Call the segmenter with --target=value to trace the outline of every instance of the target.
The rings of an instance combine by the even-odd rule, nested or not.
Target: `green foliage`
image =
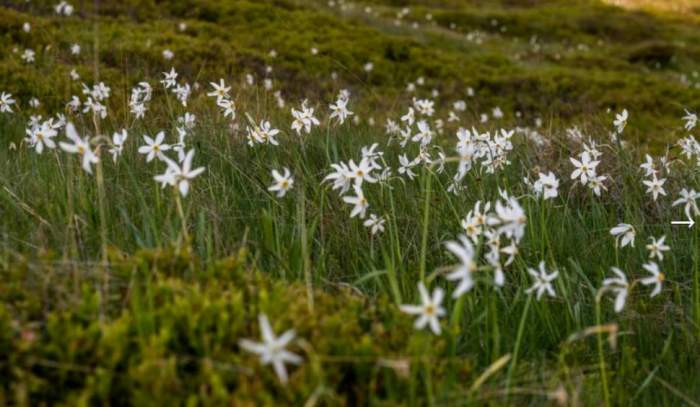
[[[17,260],[3,268],[0,289],[0,341],[2,345],[0,398],[4,403],[15,404],[178,404],[303,403],[311,393],[326,403],[367,404],[369,395],[408,394],[409,376],[382,365],[382,360],[406,359],[408,374],[421,367],[418,361],[441,354],[445,342],[412,335],[411,321],[383,299],[370,300],[341,287],[313,292],[314,313],[311,309],[304,287],[296,283],[270,280],[246,265],[245,252],[200,268],[198,259],[171,251],[143,251],[131,257],[112,258],[109,269],[45,261]],[[253,355],[242,353],[237,343],[241,338],[259,338],[257,314],[269,314],[277,332],[293,328],[301,339],[292,349],[305,357],[304,366],[293,369],[289,386],[281,387],[269,366],[261,366]],[[61,281],[61,274],[69,275],[70,285],[57,287],[51,281]],[[110,276],[108,282],[101,280],[103,274]],[[440,369],[441,363],[435,363],[432,369]]]

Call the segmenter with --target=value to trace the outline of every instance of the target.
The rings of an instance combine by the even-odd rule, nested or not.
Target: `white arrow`
[[[688,228],[691,228],[694,224],[695,223],[693,219],[690,219],[686,221],[672,221],[671,224],[674,225],[688,225]]]

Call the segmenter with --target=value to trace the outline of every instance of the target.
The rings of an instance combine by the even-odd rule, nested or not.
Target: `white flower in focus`
[[[163,152],[170,150],[172,146],[163,143],[165,135],[162,131],[156,135],[155,140],[146,135],[143,136],[146,145],[139,147],[138,153],[147,155],[146,160],[148,162],[152,161],[156,156],[160,159],[164,158]]]
[[[580,157],[580,161],[570,157],[570,160],[575,167],[575,169],[571,175],[571,179],[575,179],[579,178],[582,185],[586,185],[589,179],[595,177],[596,173],[596,168],[600,161],[595,161],[591,160],[590,154],[585,150]]]

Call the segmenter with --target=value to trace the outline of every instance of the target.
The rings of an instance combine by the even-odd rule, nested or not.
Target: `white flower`
[[[169,72],[163,72],[164,78],[161,82],[166,89],[170,89],[168,88],[173,87],[176,85],[176,80],[178,76],[178,74],[174,69],[173,67]]]
[[[273,129],[269,121],[262,120],[259,126],[247,126],[248,138],[248,143],[251,147],[256,143],[262,144],[266,144],[279,145],[279,143],[275,137],[280,131],[277,129]]]
[[[344,98],[338,98],[335,104],[330,104],[329,107],[332,112],[330,116],[331,120],[337,117],[339,124],[343,124],[346,118],[353,115],[354,113],[348,110],[347,107],[348,99]]]
[[[685,122],[684,128],[688,131],[689,131],[696,127],[698,121],[698,117],[697,114],[689,112],[688,110],[685,110],[686,116],[682,117]]]
[[[449,241],[445,243],[446,248],[461,262],[455,267],[452,272],[446,275],[446,279],[450,281],[460,281],[453,294],[453,298],[457,298],[470,290],[474,285],[473,273],[477,271],[477,265],[474,259],[475,253],[473,245],[465,235],[459,235],[457,241]]]
[[[273,185],[268,188],[268,191],[276,192],[277,197],[281,198],[293,187],[294,181],[288,168],[285,167],[283,170],[284,174],[280,174],[277,170],[272,170],[272,175],[274,179]]]
[[[645,154],[645,163],[640,164],[640,168],[645,171],[645,176],[651,176],[657,173],[657,170],[652,158],[649,154]]]
[[[258,317],[260,329],[263,342],[256,342],[246,339],[242,339],[238,342],[240,347],[249,352],[257,354],[260,358],[261,363],[264,365],[272,364],[276,374],[282,383],[286,384],[288,380],[288,376],[285,363],[297,365],[301,364],[303,358],[285,349],[296,337],[294,330],[289,330],[285,332],[279,337],[276,336],[266,315],[261,313]]]
[[[654,288],[651,293],[649,297],[653,297],[659,294],[662,288],[662,285],[665,279],[665,275],[660,270],[658,264],[654,262],[649,262],[651,263],[644,264],[643,268],[649,272],[651,276],[641,279],[640,282],[644,285],[654,285]]]
[[[52,149],[56,148],[56,143],[51,139],[56,136],[57,132],[46,122],[41,125],[42,126],[35,127],[31,129],[27,129],[26,132],[29,137],[30,143],[35,149],[35,151],[40,155],[43,151],[44,147]]]
[[[615,237],[615,245],[621,248],[629,245],[634,248],[634,241],[636,232],[633,226],[625,223],[621,223],[614,227],[610,230],[610,234]]]
[[[618,267],[611,267],[612,272],[615,274],[615,277],[603,279],[603,288],[612,291],[616,295],[614,309],[619,313],[624,308],[629,289],[629,283],[624,273]]]
[[[580,178],[581,184],[585,185],[589,179],[595,177],[596,172],[596,167],[599,163],[599,161],[592,161],[590,155],[586,150],[581,155],[580,161],[573,158],[569,159],[576,168],[571,175],[571,179],[575,179]]]
[[[384,232],[385,228],[384,229],[385,220],[383,217],[379,217],[374,214],[370,214],[369,218],[364,221],[363,225],[368,228],[370,228],[371,234],[374,235]]]
[[[604,180],[608,177],[604,175],[599,175],[601,176],[595,176],[589,179],[588,182],[589,189],[591,189],[596,196],[600,196],[601,194],[601,189],[603,190],[607,190],[607,189],[603,183]]]
[[[33,63],[35,60],[35,53],[36,52],[31,49],[25,49],[23,53],[21,54],[20,58],[26,63]]]
[[[164,51],[163,49],[162,55],[165,60],[171,60],[174,56],[174,52],[169,49],[165,49]]]
[[[70,50],[72,55],[79,55],[81,51],[81,47],[79,44],[75,43],[71,45]]]
[[[230,98],[229,93],[231,87],[229,86],[227,87],[223,79],[220,79],[219,84],[210,81],[210,84],[214,89],[213,91],[208,93],[207,95],[212,97],[216,97],[217,101],[217,105],[221,101]]]
[[[164,186],[169,185],[177,187],[181,195],[184,197],[188,195],[190,181],[203,172],[206,169],[203,167],[199,167],[195,169],[191,169],[194,155],[194,148],[186,154],[181,166],[179,164],[165,156],[160,157],[168,166],[165,173],[154,177],[155,180]]]
[[[146,145],[139,147],[138,152],[141,154],[147,154],[146,161],[148,162],[152,161],[156,156],[160,159],[164,158],[163,152],[171,149],[171,146],[163,143],[165,135],[162,131],[156,135],[155,140],[146,135],[143,136]]]
[[[558,191],[559,181],[554,173],[553,174],[550,170],[549,174],[539,173],[539,178],[533,185],[533,190],[537,196],[543,196],[544,201],[545,200],[554,198],[558,196]]]
[[[92,173],[91,165],[99,162],[99,157],[90,149],[89,140],[87,136],[83,139],[80,138],[77,133],[73,124],[69,122],[66,126],[66,135],[73,143],[71,144],[63,142],[59,142],[60,147],[65,151],[72,154],[79,154],[82,158],[82,168],[88,173]]]
[[[419,163],[415,160],[410,162],[405,154],[401,154],[399,158],[400,165],[398,169],[399,174],[405,174],[411,180],[415,178],[418,175],[410,169]]]
[[[304,100],[301,106],[301,110],[291,109],[292,114],[294,118],[291,128],[295,131],[300,135],[302,130],[309,134],[313,125],[318,125],[321,123],[314,116],[314,109],[306,106],[307,102],[308,101]]]
[[[622,109],[624,110],[620,113],[616,114],[613,124],[616,128],[617,134],[621,134],[626,126],[629,115],[627,109]]]
[[[13,99],[11,94],[4,92],[3,91],[1,95],[0,93],[0,113],[13,113],[11,106],[16,103],[14,99]]]
[[[128,136],[127,130],[123,129],[121,133],[119,132],[115,132],[112,137],[112,141],[113,145],[110,147],[109,151],[112,155],[113,161],[116,163],[118,157],[122,154],[123,150],[123,146]]]
[[[680,198],[673,202],[671,206],[675,206],[683,204],[685,205],[684,210],[686,215],[689,220],[694,216],[700,216],[700,210],[697,205],[696,200],[700,198],[700,194],[693,189],[689,190],[683,188],[680,192]],[[691,217],[691,209],[693,215]]]
[[[419,316],[414,325],[416,329],[424,329],[428,324],[435,335],[440,335],[441,333],[439,318],[445,315],[445,310],[441,305],[444,298],[444,291],[440,288],[435,288],[431,296],[424,285],[421,281],[418,285],[421,301],[421,305],[401,305],[400,310],[405,313]]]
[[[337,164],[330,164],[336,170],[324,178],[324,182],[327,181],[333,181],[332,190],[340,189],[340,194],[346,193],[352,185],[353,176],[348,167],[345,163],[342,162]]]
[[[412,140],[416,142],[420,142],[423,146],[427,145],[431,142],[434,132],[430,128],[428,124],[425,120],[421,120],[417,122],[418,133],[413,136]]]
[[[666,191],[664,190],[663,186],[667,179],[658,179],[655,173],[654,175],[653,173],[652,180],[642,180],[643,184],[647,186],[646,192],[652,195],[654,201],[656,201],[659,195],[666,195]]]
[[[217,105],[223,109],[223,113],[224,117],[225,118],[230,116],[231,120],[234,120],[236,116],[236,106],[234,101],[227,99],[219,99],[221,100],[217,100]]]
[[[528,273],[532,276],[535,281],[532,287],[528,288],[525,292],[529,294],[536,291],[536,297],[539,301],[541,297],[545,292],[551,297],[555,297],[555,293],[551,283],[558,277],[558,271],[553,271],[550,275],[546,272],[544,260],[539,263],[539,271],[531,268],[527,269]]]
[[[343,197],[343,201],[350,204],[354,205],[353,211],[352,209],[350,216],[352,218],[358,215],[360,218],[364,218],[366,214],[366,211],[369,206],[369,204],[363,193],[362,189],[359,185],[355,184],[354,189],[356,196],[349,196]]]
[[[646,245],[646,248],[649,252],[649,258],[651,259],[658,258],[659,262],[663,260],[663,251],[669,251],[670,247],[667,245],[665,245],[665,235],[659,238],[658,241],[655,237],[650,237],[651,244]]]
[[[519,204],[516,198],[509,196],[504,205],[501,201],[496,202],[495,207],[496,216],[488,217],[488,224],[491,226],[496,226],[498,233],[505,234],[508,238],[513,238],[516,242],[520,241],[524,234],[527,218],[523,209]]]
[[[376,183],[377,179],[372,176],[371,173],[374,169],[374,167],[371,162],[368,158],[363,158],[358,165],[352,160],[350,160],[349,165],[349,172],[350,176],[354,179],[355,185],[361,186],[363,182]]]

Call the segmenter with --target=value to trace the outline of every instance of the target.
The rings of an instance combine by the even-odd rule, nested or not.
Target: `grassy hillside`
[[[73,15],[57,15],[54,1],[5,1],[0,8],[0,90],[17,99],[10,111],[0,112],[0,405],[541,405],[698,405],[700,396],[700,262],[700,228],[670,222],[697,220],[700,150],[691,113],[700,109],[700,29],[695,8],[619,7],[589,0],[418,0],[334,1],[268,0],[76,1]],[[263,314],[276,334],[290,340],[266,350],[270,359],[292,351],[284,375],[248,342],[269,339]],[[436,325],[418,326],[409,305],[425,302],[418,283],[445,297],[421,312],[439,317]],[[222,78],[236,117],[225,112],[212,91]],[[340,124],[330,105],[346,100],[353,115]],[[302,108],[314,108],[309,131],[295,130]],[[161,131],[167,147],[147,158],[149,146]],[[188,150],[195,175],[174,175],[165,168],[184,170]],[[134,114],[134,90],[144,100],[144,117]],[[173,89],[188,85],[191,91],[184,104]],[[105,116],[89,109],[93,98],[105,104]],[[354,169],[335,180],[327,177],[346,164]],[[164,74],[174,68],[177,84],[164,84]],[[262,137],[264,122],[280,132]],[[35,50],[35,62],[26,61],[26,49]],[[72,125],[84,142],[70,138]],[[292,178],[275,179],[286,168]],[[664,192],[653,196],[650,183]]]

